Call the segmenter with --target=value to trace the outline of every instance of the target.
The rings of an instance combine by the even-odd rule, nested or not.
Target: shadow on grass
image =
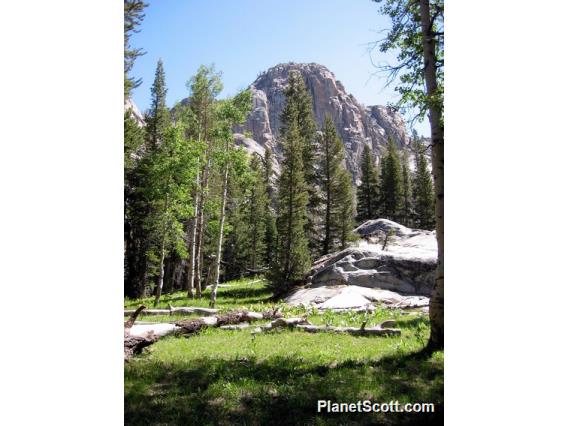
[[[271,296],[270,290],[265,288],[253,287],[247,288],[242,287],[238,288],[220,288],[218,295],[218,302],[220,306],[225,302],[229,301],[241,301],[246,304],[248,300],[255,303],[258,302],[268,302]],[[208,303],[210,298],[210,287],[203,290],[204,293],[201,299],[197,298],[194,299],[188,298],[186,294],[172,293],[164,293],[161,298],[160,308],[167,308],[167,304],[171,303],[175,305],[179,303],[185,306],[202,305],[204,301]],[[133,308],[145,303],[148,306],[153,308],[153,298],[141,300],[137,300],[125,299],[125,308]]]
[[[419,316],[417,315],[410,319],[406,319],[398,321],[396,326],[397,328],[406,329],[415,329],[420,326],[430,327],[429,326],[429,319],[426,317],[421,315]]]
[[[236,299],[253,298],[257,298],[259,302],[264,300],[265,301],[269,299],[271,295],[270,291],[265,288],[261,288],[257,287],[245,288],[242,287],[238,288],[220,288],[218,296],[220,298],[231,298]]]
[[[362,362],[352,360],[334,365],[305,366],[302,360],[295,357],[274,357],[267,360],[243,359],[226,360],[200,358],[192,364],[168,365],[153,363],[151,369],[130,365],[125,374],[126,382],[136,384],[125,388],[125,423],[133,425],[173,424],[228,425],[266,425],[376,424],[383,425],[418,425],[443,424],[443,367],[441,362],[433,362],[429,354],[420,352],[388,357]],[[402,402],[434,402],[436,411],[432,414],[420,413],[409,414],[397,413],[317,413],[317,401],[352,402],[366,399],[381,403],[396,400]]]

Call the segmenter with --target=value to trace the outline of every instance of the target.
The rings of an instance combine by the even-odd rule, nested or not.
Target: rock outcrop
[[[124,103],[124,110],[130,110],[133,118],[134,118],[139,126],[143,127],[145,124],[144,116],[143,115],[139,110],[135,103],[129,98],[127,98]]]
[[[407,134],[404,121],[398,113],[385,106],[375,106],[365,107],[356,100],[354,96],[348,93],[341,82],[325,66],[313,63],[305,64],[288,63],[277,65],[262,73],[250,86],[253,96],[253,110],[244,125],[237,128],[237,142],[246,141],[245,148],[258,152],[268,145],[275,153],[275,162],[280,163],[282,150],[278,141],[281,124],[280,116],[285,104],[284,92],[290,72],[295,71],[300,72],[312,97],[314,118],[320,127],[326,115],[330,116],[336,125],[337,131],[346,148],[346,165],[356,178],[360,175],[359,166],[364,146],[369,145],[376,156],[386,151],[387,137],[391,137],[400,148],[408,147],[410,140]],[[250,132],[251,138],[244,138],[245,132]]]
[[[323,308],[345,309],[350,308],[365,308],[377,301],[389,306],[406,307],[417,307],[426,306],[433,287],[437,258],[437,248],[435,232],[408,228],[387,219],[377,219],[365,222],[354,230],[363,238],[358,244],[341,251],[322,257],[313,265],[307,284],[304,288],[296,290],[286,298],[287,303],[311,305]]]

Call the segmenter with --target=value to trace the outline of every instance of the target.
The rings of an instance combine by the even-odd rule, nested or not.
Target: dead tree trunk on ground
[[[138,316],[146,307],[141,305],[137,310],[132,313],[124,325],[124,360],[129,361],[132,356],[141,352],[146,347],[154,343],[158,338],[152,335],[142,336],[130,336],[130,330],[134,324]]]
[[[303,318],[279,318],[273,321],[269,324],[260,328],[259,332],[274,330],[280,328],[293,328],[300,329],[307,332],[314,333],[322,332],[341,333],[345,333],[358,336],[378,336],[401,335],[401,329],[390,328],[396,324],[396,322],[392,320],[388,320],[375,327],[366,328],[366,321],[359,328],[355,327],[339,327],[320,325],[312,325],[304,316]]]
[[[151,330],[140,335],[131,335],[131,330],[138,316],[147,307],[141,306],[132,312],[129,319],[125,322],[124,335],[124,358],[126,362],[134,355],[142,352],[143,348],[147,347],[156,342],[159,338],[172,333],[189,334],[194,334],[207,327],[217,327],[261,320],[270,320],[281,318],[282,314],[276,309],[267,311],[260,313],[243,310],[230,311],[225,314],[220,314],[215,316],[184,320],[178,321],[174,323],[175,327],[155,333]]]

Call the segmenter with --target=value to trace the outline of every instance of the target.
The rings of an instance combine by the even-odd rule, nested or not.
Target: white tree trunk
[[[166,235],[168,226],[165,222],[162,236],[160,250],[160,271],[157,290],[156,291],[156,296],[154,306],[157,306],[159,302],[163,286],[164,276],[164,263],[165,255]],[[169,205],[169,194],[166,192],[166,196],[164,208],[164,214],[167,214],[168,209]]]
[[[214,269],[214,280],[212,289],[211,294],[211,300],[210,304],[212,308],[215,306],[220,274],[220,265],[221,261],[223,237],[223,233],[225,217],[225,212],[227,193],[229,165],[228,162],[225,166],[224,171],[222,189],[222,196],[220,216],[219,223],[219,234],[217,244],[217,253],[214,262],[215,262]]]
[[[188,246],[189,258],[186,267],[186,282],[185,286],[188,293],[188,297],[194,298],[193,287],[194,283],[195,269],[196,236],[196,232],[198,211],[198,206],[200,197],[199,188],[200,180],[198,171],[196,178],[195,201],[194,217],[190,221],[188,232]]]
[[[434,178],[436,227],[436,235],[438,247],[438,262],[434,287],[430,301],[430,310],[431,334],[429,344],[430,349],[442,349],[444,345],[444,181],[443,162],[444,152],[443,148],[444,140],[441,112],[437,106],[429,105],[429,115],[432,143],[432,166]],[[433,34],[429,0],[420,0],[420,7],[424,64],[424,75],[428,97],[433,97],[438,89],[436,77],[436,42]]]
[[[195,256],[194,260],[195,264],[194,285],[197,297],[201,300],[202,294],[201,278],[202,272],[202,264],[201,260],[202,256],[203,236],[204,230],[204,206],[206,195],[208,188],[209,172],[211,160],[209,151],[206,155],[206,161],[203,173],[203,178],[201,192],[199,198],[196,229]]]
[[[157,306],[160,300],[164,279],[164,270],[165,248],[165,237],[163,237],[162,240],[161,248],[160,261],[160,271],[158,284],[154,306]]]

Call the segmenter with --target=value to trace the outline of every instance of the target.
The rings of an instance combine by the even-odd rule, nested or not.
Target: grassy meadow
[[[255,425],[386,424],[439,424],[443,413],[443,351],[428,355],[421,352],[429,337],[428,315],[418,313],[409,314],[398,310],[377,309],[373,314],[318,312],[279,304],[285,316],[307,315],[311,323],[341,326],[360,326],[365,319],[369,327],[388,319],[395,319],[402,336],[380,337],[363,337],[325,333],[310,334],[299,330],[281,330],[268,333],[250,334],[254,327],[241,330],[206,329],[199,334],[187,337],[171,336],[161,339],[125,365],[125,424],[141,425]],[[270,300],[271,293],[262,279],[234,281],[219,289],[217,307],[224,311],[239,308],[261,311],[276,306]],[[341,402],[368,400],[375,402],[434,402],[435,414],[371,413],[317,414],[317,403],[319,399]],[[208,306],[208,290],[202,300],[191,300],[182,292],[164,295],[159,307],[176,306]],[[152,307],[153,298],[125,301],[125,308],[133,308],[143,303]],[[182,318],[174,316],[147,316],[140,320],[167,322]]]

